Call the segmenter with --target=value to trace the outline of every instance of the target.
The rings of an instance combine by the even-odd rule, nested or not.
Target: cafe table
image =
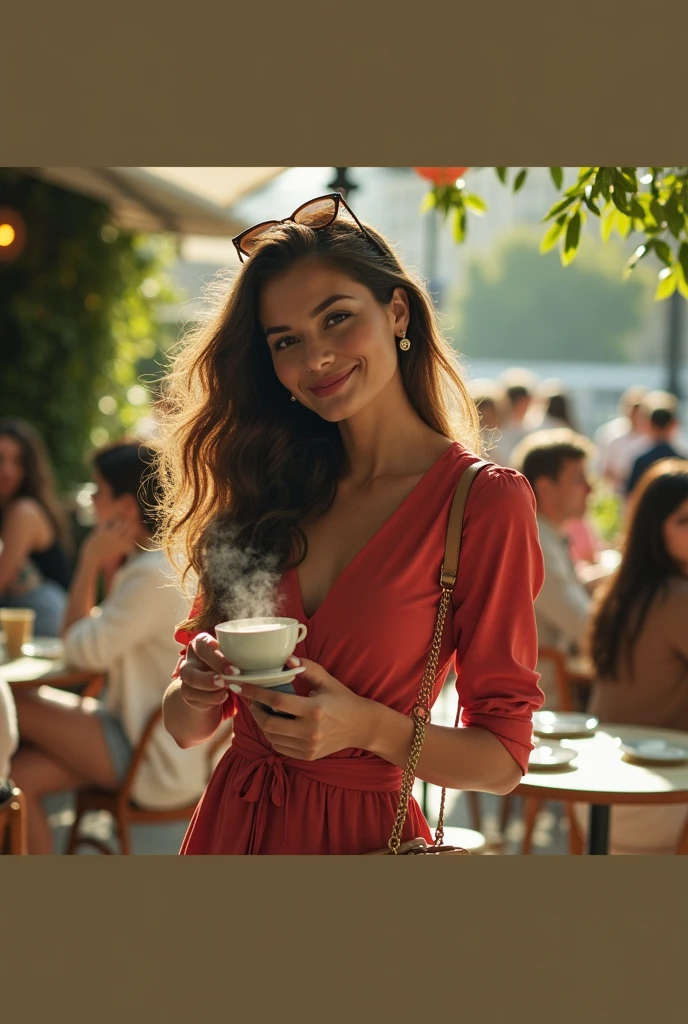
[[[86,670],[74,670],[67,667],[62,659],[53,659],[21,656],[0,664],[0,679],[7,683],[13,691],[33,689],[43,684],[63,688],[81,685],[86,685],[82,695],[95,695],[105,682],[105,673]]]
[[[576,751],[576,757],[567,765],[554,769],[532,769],[526,773],[515,792],[525,798],[534,797],[543,800],[583,803],[590,804],[588,854],[608,854],[610,810],[616,804],[688,804],[688,762],[662,765],[654,763],[629,761],[619,748],[619,741],[661,739],[688,748],[688,733],[652,727],[606,724],[598,726],[593,735],[573,739],[541,739],[542,744],[560,744]]]

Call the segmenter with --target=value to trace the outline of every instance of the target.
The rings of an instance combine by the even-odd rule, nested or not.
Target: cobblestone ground
[[[523,801],[518,797],[512,798],[512,810],[504,836],[500,836],[499,825],[502,809],[502,798],[488,794],[480,794],[481,829],[488,843],[488,852],[508,855],[519,854],[523,831],[522,814]],[[568,850],[567,822],[561,805],[552,803],[545,806],[539,816],[533,838],[532,854],[564,855]],[[167,823],[159,825],[142,825],[132,827],[132,845],[134,854],[177,854],[185,832],[185,823]],[[57,794],[45,799],[45,807],[53,828],[56,853],[63,853],[73,818],[73,801],[69,794]],[[474,828],[465,794],[448,791],[444,822],[449,826]],[[117,845],[113,838],[112,822],[107,812],[85,816],[83,830],[104,841],[116,852]],[[452,725],[454,721],[456,692],[450,683],[440,696],[436,705],[434,719],[439,724]],[[440,790],[435,787],[428,787],[428,815],[431,826],[435,824],[439,807]],[[422,803],[423,791],[422,784],[417,782],[413,794]],[[82,847],[79,852],[85,855],[95,853],[92,848]]]

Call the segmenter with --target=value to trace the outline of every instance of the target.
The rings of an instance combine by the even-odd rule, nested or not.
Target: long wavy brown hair
[[[0,421],[0,436],[9,437],[15,441],[21,450],[23,477],[17,490],[8,503],[22,497],[31,497],[42,506],[55,530],[56,538],[67,551],[72,550],[72,542],[66,515],[57,496],[54,475],[46,447],[38,431],[30,423],[15,417],[2,417]],[[0,527],[2,524],[2,512],[0,508]]]
[[[667,550],[663,534],[664,523],[688,497],[688,462],[672,459],[659,462],[643,475],[632,497],[622,551],[622,560],[617,570],[607,581],[596,600],[590,631],[590,654],[598,677],[617,681],[624,663],[632,673],[634,648],[652,604],[667,592],[671,579],[683,575],[683,570],[674,561]]]
[[[433,303],[422,281],[404,267],[388,242],[366,224],[367,236],[348,222],[340,221],[320,231],[289,222],[267,232],[235,277],[221,306],[181,343],[165,383],[163,421],[159,446],[159,471],[164,493],[158,539],[185,580],[190,571],[198,581],[199,604],[184,628],[211,630],[220,617],[219,601],[204,562],[213,527],[230,527],[235,545],[272,558],[280,571],[300,563],[308,550],[302,523],[325,512],[333,503],[338,482],[345,468],[345,455],[339,428],[300,404],[294,404],[275,373],[258,314],[261,291],[272,277],[306,257],[316,257],[368,288],[379,303],[388,305],[396,288],[404,288],[409,299],[411,348],[400,360],[400,372],[407,395],[420,418],[434,430],[478,452],[480,444],[477,415],[451,347],[440,331]]]

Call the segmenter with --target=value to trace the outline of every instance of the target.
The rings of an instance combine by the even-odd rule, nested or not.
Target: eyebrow
[[[320,303],[311,311],[310,316],[311,319],[315,318],[331,305],[336,302],[343,299],[354,299],[354,296],[342,294],[336,294],[329,297]],[[265,333],[266,338],[273,334],[285,332],[292,329],[287,325],[268,327]]]

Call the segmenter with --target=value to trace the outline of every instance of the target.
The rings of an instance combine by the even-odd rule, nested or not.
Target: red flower
[[[415,167],[414,170],[423,178],[430,181],[435,185],[448,185],[452,184],[464,174],[469,169],[466,167]]]

